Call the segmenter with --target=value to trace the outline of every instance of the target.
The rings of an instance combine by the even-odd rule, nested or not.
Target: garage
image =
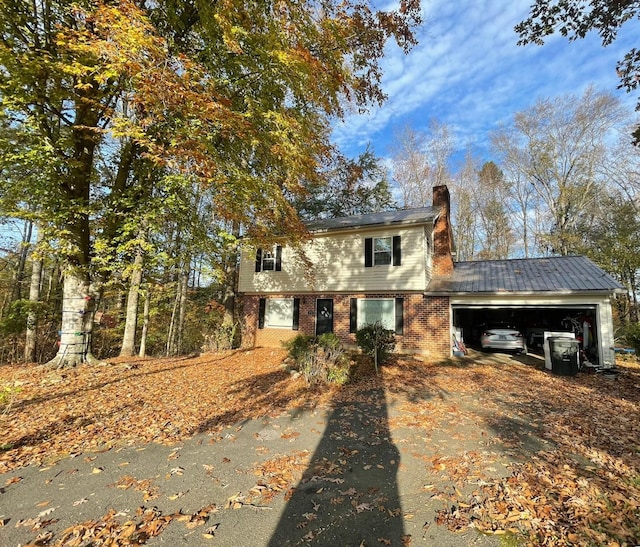
[[[485,329],[491,326],[500,324],[513,326],[524,335],[528,350],[535,353],[542,353],[544,333],[566,333],[575,337],[579,341],[584,357],[592,363],[597,364],[609,359],[599,354],[601,345],[598,335],[600,331],[598,319],[600,312],[598,304],[555,305],[543,304],[539,306],[528,304],[505,303],[493,305],[479,303],[474,305],[463,303],[452,304],[452,322],[455,330],[468,346],[480,348],[480,336]]]
[[[614,335],[611,302],[615,295],[624,292],[624,288],[585,256],[526,259],[461,262],[455,263],[452,275],[431,280],[428,290],[429,294],[447,295],[449,299],[452,335],[463,339],[466,345],[475,346],[487,325],[507,324],[518,329],[526,338],[529,350],[541,353],[544,333],[569,333],[579,341],[581,353],[592,363],[611,367],[614,363]]]

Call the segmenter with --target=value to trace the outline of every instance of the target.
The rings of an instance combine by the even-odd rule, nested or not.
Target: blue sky
[[[384,71],[383,88],[389,98],[382,107],[373,109],[366,115],[349,115],[344,122],[335,123],[333,138],[343,152],[352,157],[362,152],[369,141],[378,156],[389,157],[394,132],[408,125],[417,131],[428,131],[429,121],[434,118],[450,127],[460,148],[465,150],[470,144],[481,161],[490,160],[489,133],[501,124],[509,122],[515,113],[531,106],[539,98],[551,98],[568,93],[580,95],[588,85],[593,84],[597,90],[610,92],[620,97],[633,114],[637,96],[616,88],[619,83],[615,68],[616,64],[640,37],[640,25],[635,21],[628,22],[615,42],[604,49],[596,33],[572,43],[560,35],[549,37],[544,46],[518,46],[514,26],[527,17],[532,0],[425,0],[423,7],[423,23],[417,34],[420,43],[406,56],[396,47],[389,47],[383,66]]]

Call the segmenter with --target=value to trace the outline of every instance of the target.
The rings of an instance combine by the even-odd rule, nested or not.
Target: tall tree
[[[573,251],[579,237],[576,229],[581,215],[588,215],[595,202],[604,183],[599,174],[599,167],[605,159],[606,140],[625,118],[626,113],[616,98],[609,94],[597,92],[589,87],[581,97],[567,95],[553,99],[538,100],[534,106],[515,115],[512,126],[503,130],[494,139],[494,147],[500,156],[508,157],[512,171],[530,184],[548,214],[545,233],[540,235],[543,246],[549,251],[564,255]]]
[[[408,126],[397,132],[394,137],[394,144],[391,151],[391,160],[394,180],[401,192],[402,206],[407,207],[423,207],[429,205],[432,195],[432,188],[437,185],[448,184],[451,179],[449,168],[449,161],[453,152],[454,146],[452,133],[447,126],[434,119],[430,121],[428,132],[418,132]]]
[[[516,25],[515,30],[520,36],[519,45],[531,43],[542,45],[546,37],[558,32],[572,41],[583,38],[591,31],[597,31],[602,40],[602,44],[606,47],[615,41],[622,26],[629,21],[636,19],[640,16],[640,3],[632,0],[535,0],[531,7],[530,17]],[[640,50],[633,48],[617,64],[616,69],[621,81],[620,87],[624,87],[629,92],[637,89],[640,84]],[[636,128],[634,136],[637,143],[640,139],[640,128]],[[637,106],[640,107],[640,99]]]
[[[582,219],[582,251],[627,288],[627,298],[622,307],[624,321],[638,322],[639,318],[638,295],[640,288],[640,210],[637,202],[629,201],[623,193],[615,192],[601,196],[596,214],[592,217]]]
[[[397,11],[372,12],[366,3],[325,3],[320,10],[315,3],[285,1],[278,4],[231,0],[215,3],[176,1],[141,4],[127,0],[41,1],[0,0],[0,90],[3,126],[15,127],[20,137],[11,156],[25,165],[34,148],[21,145],[28,135],[51,160],[46,174],[24,186],[21,203],[37,203],[38,224],[56,248],[64,266],[64,297],[60,349],[53,364],[64,366],[93,361],[90,346],[94,298],[91,287],[94,276],[95,224],[105,217],[104,205],[122,197],[98,171],[96,163],[116,137],[132,139],[146,158],[206,190],[218,215],[242,222],[248,235],[262,242],[277,234],[300,238],[304,231],[286,196],[300,191],[300,181],[316,178],[320,159],[330,153],[329,118],[342,115],[345,98],[362,110],[382,100],[380,61],[389,38],[406,51],[416,42],[411,29],[420,20],[417,0],[402,1]],[[167,190],[166,201],[183,191],[179,184]],[[1,154],[0,170],[10,161],[9,155]]]
[[[513,233],[508,210],[506,204],[510,196],[511,189],[505,180],[503,172],[493,161],[485,162],[478,174],[478,185],[474,197],[475,202],[482,229],[482,235],[481,248],[477,256],[484,259],[505,259],[509,257],[515,240]]]
[[[381,159],[376,156],[368,146],[365,151],[359,155],[357,159],[349,159],[340,154],[331,159],[329,166],[324,170],[324,179],[308,187],[307,194],[294,202],[301,216],[307,220],[365,214],[388,210],[396,208],[388,182],[386,169],[382,166]]]
[[[477,165],[470,152],[467,152],[464,163],[452,182],[452,217],[454,229],[454,238],[458,261],[464,261],[473,260],[476,256],[476,247],[479,241],[478,230],[478,214],[474,196],[478,189]]]

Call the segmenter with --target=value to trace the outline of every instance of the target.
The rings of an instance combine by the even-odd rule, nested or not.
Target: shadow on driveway
[[[296,487],[289,491],[287,505],[269,542],[270,547],[305,544],[332,545],[402,545],[404,532],[402,511],[397,484],[397,474],[401,455],[392,440],[389,428],[386,401],[383,389],[378,387],[361,393],[356,402],[339,404],[329,415],[326,429],[306,471]]]

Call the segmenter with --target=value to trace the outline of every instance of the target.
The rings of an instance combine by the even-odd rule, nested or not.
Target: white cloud
[[[602,47],[596,35],[572,43],[560,36],[551,36],[544,46],[518,46],[514,26],[528,15],[530,0],[496,2],[489,0],[434,0],[425,5],[425,22],[418,32],[419,44],[407,57],[396,48],[389,47],[384,64],[383,88],[390,98],[384,105],[363,116],[350,116],[335,125],[334,139],[345,152],[354,156],[368,142],[372,142],[378,155],[387,153],[393,129],[408,124],[418,130],[426,130],[430,119],[435,118],[455,129],[462,148],[469,142],[476,142],[479,149],[486,149],[489,132],[499,124],[509,120],[514,113],[531,105],[540,97],[552,97],[568,93],[580,94],[592,82],[598,89],[615,93],[631,105],[635,105],[635,96],[628,96],[617,90],[616,61],[622,58],[637,34],[628,32],[607,48]]]

